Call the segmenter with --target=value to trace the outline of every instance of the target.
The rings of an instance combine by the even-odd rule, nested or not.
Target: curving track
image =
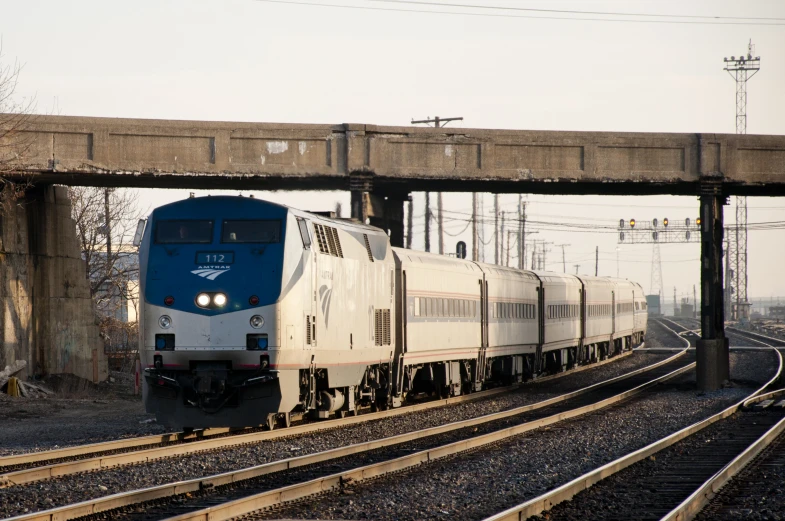
[[[644,519],[672,521],[690,519],[703,507],[707,498],[743,465],[744,458],[752,446],[765,446],[772,437],[770,431],[773,427],[782,431],[785,427],[785,408],[761,410],[745,407],[747,403],[756,401],[753,397],[779,386],[778,381],[783,369],[782,355],[773,348],[777,369],[773,377],[750,397],[707,419],[634,453],[630,454],[576,480],[567,485],[490,519],[494,521],[520,519],[548,510],[547,519],[554,521],[579,518],[588,520],[613,519]],[[775,396],[783,391],[774,391]]]
[[[283,430],[267,431],[260,428],[239,430],[213,429],[191,433],[174,433],[112,441],[54,450],[9,456],[0,458],[0,488],[29,483],[51,478],[133,464],[153,461],[157,459],[240,446],[331,429],[463,403],[494,399],[503,394],[527,387],[523,384],[488,390],[467,395],[415,404],[400,408],[372,413],[367,411],[359,416],[325,421],[306,422]],[[533,381],[539,386],[588,369],[596,368],[633,354],[629,351],[620,355],[600,362],[579,367],[566,372],[539,378]]]
[[[665,362],[540,403],[481,417],[409,433],[391,438],[341,448],[323,453],[268,464],[237,472],[130,493],[120,494],[78,505],[69,506],[14,519],[67,519],[79,515],[106,510],[155,498],[177,494],[175,500],[163,499],[124,510],[124,518],[157,518],[186,509],[190,510],[240,495],[246,496],[255,490],[277,488],[288,481],[295,482],[316,478],[321,488],[326,483],[345,483],[357,465],[372,462],[376,469],[386,466],[399,469],[403,466],[401,457],[411,464],[418,464],[423,458],[430,459],[443,457],[454,451],[463,451],[537,428],[617,402],[650,386],[651,371],[661,376],[678,366],[690,368],[692,364],[679,360],[684,356],[683,352]],[[365,469],[360,474],[367,477],[378,472]],[[347,469],[337,477],[333,476],[337,469]],[[121,511],[112,511],[112,518],[121,515]],[[311,490],[312,484],[304,485],[304,490]]]

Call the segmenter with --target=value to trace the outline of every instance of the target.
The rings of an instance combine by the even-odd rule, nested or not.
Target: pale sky
[[[735,133],[735,83],[723,69],[722,57],[743,54],[751,37],[761,58],[761,72],[749,81],[748,134],[785,134],[785,3],[781,0],[718,1],[550,0],[456,0],[452,3],[519,8],[724,17],[760,17],[764,20],[713,19],[726,25],[699,23],[641,23],[631,20],[710,21],[706,19],[569,14],[430,6],[361,0],[311,0],[312,6],[249,0],[138,0],[131,2],[72,0],[4,0],[1,27],[4,62],[18,60],[25,64],[16,93],[37,99],[37,112],[67,115],[145,118],[305,123],[360,123],[407,126],[412,118],[463,116],[462,127],[558,130]],[[548,222],[613,226],[622,218],[643,221],[667,216],[673,222],[697,216],[697,197],[528,196],[528,214],[536,241],[552,242],[546,268],[563,271],[560,243],[564,244],[567,272],[594,273],[594,246],[600,246],[599,275],[617,274],[616,232],[599,229],[556,231]],[[781,274],[781,259],[785,257],[785,229],[749,232],[749,294],[753,297],[785,296],[785,278]],[[662,245],[664,294],[671,302],[674,285],[679,296],[692,296],[692,285],[699,285],[699,245]],[[470,194],[444,194],[446,231],[445,249],[452,252],[459,238],[471,245],[470,228],[463,232],[471,205]],[[649,291],[652,247],[645,245],[619,247],[618,275],[638,281]],[[303,209],[332,209],[338,200],[348,213],[348,194],[303,192],[254,194]],[[749,223],[785,221],[785,201],[773,198],[749,198]],[[186,197],[191,190],[139,190],[140,206],[146,209]],[[415,194],[415,248],[423,248],[423,193]],[[502,209],[517,212],[517,195],[503,195]],[[492,195],[484,195],[486,218],[492,221]],[[726,224],[735,222],[734,207],[726,207]],[[438,13],[405,12],[376,9],[430,10]],[[485,229],[485,241],[492,240],[492,227]],[[433,226],[432,252],[438,245]],[[492,242],[485,259],[493,260]]]

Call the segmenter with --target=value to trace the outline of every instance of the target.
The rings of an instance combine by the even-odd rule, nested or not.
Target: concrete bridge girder
[[[399,127],[358,124],[320,125],[147,120],[53,116],[34,116],[28,123],[24,135],[29,147],[17,163],[17,171],[30,173],[41,182],[78,185],[247,189],[349,189],[353,176],[371,176],[376,191],[482,191],[521,193],[670,194],[697,195],[702,177],[721,176],[724,194],[771,195],[771,190],[785,193],[785,136],[702,134],[579,132]]]

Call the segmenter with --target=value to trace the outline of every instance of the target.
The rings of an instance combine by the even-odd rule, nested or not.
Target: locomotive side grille
[[[384,345],[391,345],[391,314],[390,309],[384,309],[383,312],[383,331]]]
[[[306,315],[306,344],[310,345],[312,343],[311,334],[311,317],[310,315]]]
[[[363,234],[365,246],[370,262],[374,262],[374,259],[371,250],[368,237],[367,234]]]
[[[334,246],[333,255],[338,257],[343,258],[342,250],[339,237],[336,229],[328,226],[328,229],[331,233]]]
[[[338,234],[335,228],[314,223],[314,229],[320,252],[323,254],[330,255],[342,258],[343,257],[342,250]]]
[[[375,346],[391,345],[391,316],[390,309],[379,309],[375,311]]]
[[[319,247],[320,252],[323,254],[330,254],[328,243],[324,228],[322,225],[314,223],[314,229],[317,240]]]

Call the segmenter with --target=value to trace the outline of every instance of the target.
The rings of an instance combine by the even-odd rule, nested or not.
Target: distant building
[[[115,319],[122,322],[136,322],[138,318],[139,278],[139,260],[137,248],[129,245],[122,245],[119,251],[118,256],[113,268],[113,273],[109,280],[100,285],[95,292],[96,309],[100,316]],[[97,263],[105,262],[106,252],[94,252],[94,258]],[[94,277],[99,277],[103,274],[98,270]]]
[[[773,319],[781,320],[785,320],[785,306],[770,306],[769,309],[769,317]]]
[[[646,295],[647,307],[649,315],[661,315],[662,313],[660,303],[660,295]]]

